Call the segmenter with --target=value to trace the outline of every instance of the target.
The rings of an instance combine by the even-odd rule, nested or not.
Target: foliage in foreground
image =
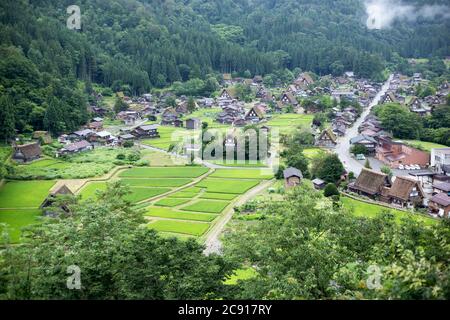
[[[51,220],[38,227],[30,230],[27,244],[20,246],[4,246],[0,256],[0,298],[5,299],[196,299],[217,298],[216,293],[222,291],[223,281],[232,270],[223,258],[214,255],[207,257],[202,254],[203,247],[193,240],[181,241],[172,238],[168,239],[159,237],[156,232],[145,227],[141,212],[132,209],[129,202],[122,200],[126,192],[119,185],[115,184],[99,197],[97,202],[83,202],[70,205],[71,216]],[[68,276],[67,267],[77,265],[81,271],[81,290],[69,290],[66,286]]]
[[[435,226],[426,227],[410,219],[397,224],[393,215],[388,213],[374,219],[357,218],[305,184],[287,194],[284,201],[263,203],[258,211],[266,218],[259,221],[246,222],[236,221],[233,230],[226,238],[226,254],[237,261],[245,261],[257,270],[257,276],[249,280],[240,281],[228,296],[233,298],[274,299],[450,299],[450,270],[449,266],[450,252],[450,223],[446,220]]]

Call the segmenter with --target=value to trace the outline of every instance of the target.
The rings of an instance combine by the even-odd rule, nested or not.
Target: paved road
[[[350,139],[358,135],[358,128],[362,123],[367,115],[369,114],[373,107],[377,105],[381,98],[387,91],[393,78],[391,74],[389,78],[367,108],[363,112],[361,116],[354,124],[354,125],[347,130],[345,136],[338,138],[338,143],[335,150],[347,171],[351,171],[355,173],[356,176],[358,176],[364,166],[365,161],[358,161],[352,157],[349,151],[350,147]],[[373,169],[378,170],[382,167],[382,163],[375,159],[371,158],[370,162]]]
[[[242,205],[270,186],[275,180],[269,180],[271,181],[266,181],[260,184],[243,195],[226,210],[221,219],[218,223],[214,225],[212,230],[208,234],[205,241],[205,247],[204,254],[207,255],[213,253],[222,254],[222,245],[220,239],[219,241],[220,236],[224,229],[226,225],[231,219],[234,213],[234,207]]]

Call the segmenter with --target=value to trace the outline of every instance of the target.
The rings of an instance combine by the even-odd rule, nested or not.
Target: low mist
[[[369,0],[365,2],[366,12],[368,16],[366,24],[369,29],[383,29],[391,27],[392,23],[397,20],[406,20],[412,22],[416,21],[419,18],[432,19],[440,17],[446,18],[450,18],[450,7],[445,5],[433,5],[417,6],[406,4],[401,1],[393,0]]]

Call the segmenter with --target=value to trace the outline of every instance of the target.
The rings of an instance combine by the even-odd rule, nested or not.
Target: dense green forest
[[[225,72],[234,72],[241,75],[264,75],[281,73],[285,70],[298,68],[321,74],[340,74],[346,70],[354,70],[358,76],[380,79],[386,66],[405,64],[404,57],[429,57],[449,55],[449,21],[440,19],[417,21],[398,21],[389,30],[369,30],[364,23],[366,18],[363,1],[357,0],[169,0],[81,0],[76,3],[81,9],[82,30],[69,30],[65,23],[70,15],[65,11],[72,1],[36,0],[5,0],[0,3],[0,94],[12,96],[2,102],[2,109],[12,109],[5,104],[12,105],[15,115],[2,124],[9,125],[13,122],[16,129],[22,132],[38,129],[48,129],[55,133],[72,130],[87,120],[86,106],[88,95],[94,83],[135,94],[140,94],[154,88],[162,88],[174,82],[198,78],[206,80]],[[413,1],[421,3],[439,3],[439,1]]]

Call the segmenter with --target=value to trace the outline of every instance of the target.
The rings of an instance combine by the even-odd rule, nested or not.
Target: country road
[[[364,161],[358,161],[352,157],[349,150],[350,148],[350,139],[358,135],[358,128],[363,122],[367,115],[369,115],[373,107],[377,105],[382,97],[388,89],[393,78],[393,75],[391,74],[388,79],[374,98],[370,104],[363,112],[356,122],[347,130],[345,136],[338,138],[338,143],[335,149],[335,151],[344,165],[345,169],[349,172],[352,171],[357,177],[361,171],[364,166]],[[381,169],[381,164],[379,161],[371,159],[371,166],[375,169]]]
[[[212,253],[220,254],[221,252],[222,245],[219,238],[224,229],[226,225],[231,219],[234,213],[234,206],[241,206],[267,188],[273,183],[273,179],[269,181],[265,181],[249,191],[238,199],[233,205],[228,208],[223,215],[220,221],[214,225],[212,229],[208,234],[205,241],[205,247],[204,254],[208,255]]]

